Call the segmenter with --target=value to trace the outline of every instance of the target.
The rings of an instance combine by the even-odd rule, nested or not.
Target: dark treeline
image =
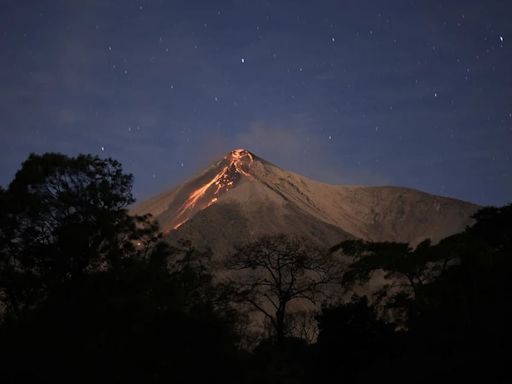
[[[30,155],[7,189],[0,188],[0,383],[40,382],[157,383],[221,382],[226,383],[401,382],[414,383],[479,381],[496,383],[510,382],[511,306],[512,204],[501,208],[486,208],[475,214],[475,225],[434,245],[426,241],[413,248],[407,244],[346,241],[324,253],[306,242],[284,236],[272,236],[240,247],[224,264],[230,278],[221,283],[213,279],[210,252],[196,249],[188,242],[173,246],[162,240],[156,224],[147,216],[130,216],[132,176],[125,174],[117,161],[84,155],[73,158],[58,154]],[[290,304],[296,300],[325,304],[313,319],[319,333],[312,344],[293,331]],[[247,317],[241,307],[260,313],[269,325],[268,336],[257,341],[253,348],[247,349]],[[377,274],[385,278],[379,288],[364,296],[350,295],[365,286]],[[340,297],[326,301],[329,286],[339,286]],[[340,270],[340,257],[349,262]]]

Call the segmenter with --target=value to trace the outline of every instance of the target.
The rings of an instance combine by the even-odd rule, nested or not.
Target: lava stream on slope
[[[192,217],[195,212],[206,208],[217,202],[220,195],[232,189],[239,180],[244,176],[250,178],[252,177],[249,171],[253,163],[254,159],[253,155],[249,151],[242,149],[238,149],[229,153],[224,159],[222,169],[208,182],[191,193],[178,211],[176,219],[177,224],[173,225],[175,230]]]

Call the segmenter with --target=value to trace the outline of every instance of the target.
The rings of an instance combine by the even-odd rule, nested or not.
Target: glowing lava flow
[[[252,177],[248,172],[254,160],[251,153],[243,149],[238,149],[233,151],[224,158],[227,163],[215,177],[203,186],[191,193],[178,212],[177,218],[180,222],[174,226],[175,230],[191,217],[184,214],[197,206],[199,210],[209,207],[217,201],[220,194],[229,190],[241,175],[248,177]],[[198,206],[199,200],[205,196],[212,186],[216,187],[208,201]]]

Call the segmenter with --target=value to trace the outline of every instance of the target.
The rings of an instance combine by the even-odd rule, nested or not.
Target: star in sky
[[[192,8],[187,2],[138,1],[126,0],[75,2],[41,0],[26,6],[23,2],[6,1],[0,14],[0,75],[2,82],[0,92],[0,183],[5,187],[29,152],[101,153],[120,160],[128,171],[134,173],[137,198],[146,197],[184,180],[234,148],[243,147],[280,166],[321,181],[333,183],[400,185],[473,201],[482,204],[505,204],[512,195],[510,149],[512,142],[512,121],[510,117],[512,49],[505,41],[512,32],[512,4],[498,0],[454,2],[436,0],[421,2],[303,2],[242,2],[197,0]]]

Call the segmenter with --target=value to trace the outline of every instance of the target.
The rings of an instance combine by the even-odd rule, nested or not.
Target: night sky
[[[256,0],[208,1],[0,0],[0,184],[6,186],[29,152],[91,153],[120,160],[126,170],[135,174],[135,195],[142,199],[183,181],[232,149],[243,147],[278,165],[321,181],[336,183],[404,186],[484,204],[501,205],[512,201],[512,1],[321,1],[270,1]]]

